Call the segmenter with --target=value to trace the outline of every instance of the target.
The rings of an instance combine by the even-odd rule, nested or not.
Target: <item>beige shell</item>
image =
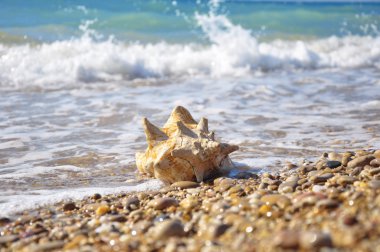
[[[214,137],[214,132],[209,132],[208,127],[208,122],[206,118],[202,118],[198,124],[184,107],[178,106],[172,112],[169,119],[161,129],[155,126],[143,117],[143,125],[148,145],[145,153],[136,153],[136,164],[138,169],[141,173],[156,177],[166,183],[171,183],[185,180],[190,181],[195,180],[199,182],[211,175],[221,168],[231,168],[233,165],[228,155],[232,152],[238,150],[238,146],[217,142]]]

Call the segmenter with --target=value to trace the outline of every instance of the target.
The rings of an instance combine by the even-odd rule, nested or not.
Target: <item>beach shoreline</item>
[[[40,207],[31,211],[27,211],[16,219],[12,219],[0,216],[0,251],[206,251],[227,251],[235,249],[242,251],[275,251],[292,250],[315,251],[325,248],[337,251],[378,251],[380,247],[380,213],[379,209],[380,199],[380,150],[362,151],[339,153],[325,153],[314,163],[306,161],[299,164],[289,164],[278,174],[242,172],[232,178],[220,177],[210,181],[200,183],[190,182],[178,182],[155,191],[121,193],[106,195],[95,194],[82,200],[61,202]]]

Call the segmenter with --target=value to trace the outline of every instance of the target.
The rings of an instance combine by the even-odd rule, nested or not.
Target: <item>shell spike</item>
[[[240,148],[236,145],[231,145],[224,143],[223,142],[221,149],[222,153],[226,155],[227,155],[239,149]]]
[[[185,124],[197,124],[197,123],[193,118],[189,111],[185,108],[181,106],[176,106],[173,110],[166,124],[167,125],[169,125],[175,122],[180,121],[184,123]]]
[[[179,136],[185,136],[183,135],[193,138],[197,138],[197,136],[192,130],[187,127],[186,126],[182,121],[178,121],[177,124],[177,131]]]
[[[208,120],[205,118],[203,116],[198,124],[196,129],[200,131],[201,132],[206,133],[210,132],[208,130]]]
[[[147,118],[143,118],[143,124],[144,130],[146,137],[148,143],[152,145],[157,141],[163,141],[168,139],[168,136],[162,131],[157,127],[150,122]]]

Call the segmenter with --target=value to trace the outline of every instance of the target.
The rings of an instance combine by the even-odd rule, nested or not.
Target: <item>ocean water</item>
[[[231,156],[240,169],[250,169],[255,172],[280,170],[286,161],[296,162],[315,157],[326,151],[339,151],[380,147],[380,3],[373,1],[326,2],[303,1],[175,1],[151,0],[106,1],[84,0],[78,1],[0,0],[0,215],[11,215],[34,206],[69,198],[78,198],[98,192],[103,194],[124,191],[153,189],[162,186],[159,181],[138,178],[134,161],[134,153],[147,147],[140,120],[145,116],[159,126],[163,125],[175,105],[182,105],[189,109],[195,118],[208,117],[210,126],[223,141],[238,144],[241,148]]]

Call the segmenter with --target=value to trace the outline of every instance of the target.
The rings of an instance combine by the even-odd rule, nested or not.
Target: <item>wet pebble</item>
[[[179,189],[181,189],[194,188],[199,186],[199,183],[198,183],[191,181],[180,181],[176,182],[172,184],[171,183],[171,187]]]
[[[355,177],[349,176],[342,176],[337,179],[338,184],[342,185],[353,184],[357,179]]]
[[[380,173],[380,166],[379,168],[375,168],[370,170],[369,173],[372,177],[373,176]]]
[[[92,198],[90,199],[96,200],[101,199],[102,196],[98,193],[96,193],[90,197]]]
[[[380,159],[378,158],[371,160],[370,165],[373,167],[380,167]]]
[[[289,230],[285,231],[282,231],[276,234],[273,239],[274,241],[274,245],[283,249],[290,249],[294,250],[299,248],[299,235],[300,235],[298,231],[294,231]]]
[[[320,183],[325,182],[329,179],[335,176],[333,175],[335,174],[329,173],[325,173],[323,174],[311,177],[311,181],[315,183]]]
[[[240,172],[235,175],[234,178],[239,179],[248,179],[252,178],[254,179],[258,179],[259,177],[257,174],[250,172],[243,171],[245,172]]]
[[[103,205],[99,206],[96,210],[96,215],[100,215],[99,216],[107,214],[110,210],[109,206],[107,205]]]
[[[11,219],[5,217],[1,217],[3,218],[0,218],[0,227],[8,224],[11,222]]]
[[[326,162],[327,167],[328,167],[332,169],[336,168],[342,165],[343,164],[339,161],[331,160]]]
[[[270,195],[264,195],[260,200],[264,203],[268,205],[277,205],[282,208],[285,208],[291,204],[291,202],[289,198],[283,195],[277,194],[272,194]]]
[[[130,210],[134,210],[138,208],[140,204],[140,200],[136,197],[131,197],[127,198],[127,199],[124,204],[124,208]]]
[[[225,233],[230,227],[231,226],[226,224],[220,223],[213,225],[207,229],[207,235],[209,239],[215,239],[219,237]]]
[[[369,164],[375,157],[372,155],[364,155],[366,156],[361,156],[354,159],[349,162],[348,161],[347,167],[350,168],[354,168],[360,166],[364,167],[364,166]]]
[[[380,180],[373,180],[369,182],[369,187],[373,189],[380,189]]]
[[[339,207],[340,203],[339,201],[330,199],[322,199],[324,200],[320,200],[317,204],[318,209],[319,208],[326,209],[333,209]]]
[[[291,181],[285,182],[281,184],[280,185],[278,189],[278,191],[282,193],[286,193],[293,192],[297,185],[297,181],[293,180],[295,181]]]
[[[304,249],[308,250],[313,249],[319,249],[325,247],[333,247],[333,245],[331,237],[328,233],[312,232],[302,232],[300,238],[300,246]]]
[[[71,211],[76,209],[76,206],[74,202],[67,202],[69,203],[65,203],[63,206],[63,211]]]
[[[154,233],[154,237],[157,239],[166,239],[172,237],[181,237],[186,235],[183,224],[178,220],[166,220],[162,222],[161,222],[155,227],[153,231]]]
[[[162,210],[172,206],[178,206],[178,201],[176,199],[172,198],[159,198],[152,200],[150,204],[154,209],[158,210]]]

